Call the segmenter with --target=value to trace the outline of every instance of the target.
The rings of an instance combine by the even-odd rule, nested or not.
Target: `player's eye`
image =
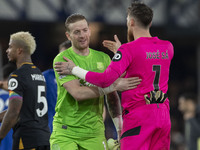
[[[75,32],[74,30],[74,34],[78,34],[79,32],[77,29]]]
[[[89,30],[87,29],[82,30],[85,32],[86,32]]]

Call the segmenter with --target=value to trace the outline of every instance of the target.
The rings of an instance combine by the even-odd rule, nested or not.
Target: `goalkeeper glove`
[[[144,99],[145,97],[146,104],[158,103],[162,103],[166,100],[167,96],[167,94],[162,92],[163,91],[157,91],[153,90],[155,91],[150,91],[150,97],[147,96],[149,95],[144,95]]]
[[[113,140],[115,139],[111,138],[110,139],[109,138],[107,142],[108,144],[108,150],[120,150],[120,145],[118,141],[119,140]]]

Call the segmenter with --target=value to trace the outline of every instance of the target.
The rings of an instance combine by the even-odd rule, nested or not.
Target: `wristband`
[[[88,71],[81,68],[77,66],[75,66],[74,68],[73,66],[72,73],[72,74],[84,80],[85,80],[85,77]]]
[[[108,95],[106,94],[113,92],[114,90],[115,92],[114,87],[112,83],[109,87],[103,88],[98,87],[98,89],[100,96],[104,95]]]

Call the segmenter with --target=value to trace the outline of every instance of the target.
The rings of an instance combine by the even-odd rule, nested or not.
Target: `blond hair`
[[[26,32],[20,31],[22,32],[18,32],[11,35],[10,38],[11,39],[14,41],[18,41],[23,43],[23,45],[29,54],[30,52],[31,56],[34,52],[36,48],[36,43],[34,37],[30,34],[32,33]]]

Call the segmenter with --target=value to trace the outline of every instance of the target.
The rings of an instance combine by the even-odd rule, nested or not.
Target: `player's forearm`
[[[118,78],[119,78],[120,75],[116,72],[110,67],[109,67],[102,73],[87,71],[77,66],[72,69],[72,74],[79,77],[80,78],[85,80],[90,83],[99,87],[105,88],[109,86]]]
[[[122,113],[120,99],[117,93],[118,92],[114,92],[109,94],[108,93],[108,98],[106,102],[108,107],[108,110],[111,117],[115,126],[116,130],[118,134],[118,139],[120,138],[122,127],[123,122],[122,119],[122,115],[121,115]]]
[[[1,123],[3,119],[5,114],[7,111],[8,110],[4,110],[4,111],[0,113],[0,121]]]
[[[7,81],[3,80],[5,81],[0,81],[0,88],[5,90],[8,91],[8,85]]]
[[[1,125],[0,132],[0,139],[3,139],[14,125],[16,124],[18,118],[18,114],[14,112],[8,111],[6,112]]]
[[[80,101],[89,99],[94,98],[96,98],[100,96],[105,95],[114,91],[116,90],[114,89],[113,85],[110,86],[106,88],[94,87],[90,87],[84,86],[86,87],[80,87],[76,89],[71,91],[70,93],[76,100]]]
[[[89,100],[87,99],[96,98],[100,96],[100,95],[97,87],[88,87],[84,86],[86,87],[82,87],[72,90],[74,91],[70,91],[70,94],[78,101]]]
[[[108,107],[109,112],[111,117],[114,118],[122,114],[120,99],[117,93],[118,92],[113,92],[109,94],[108,93],[108,98],[106,102]]]

